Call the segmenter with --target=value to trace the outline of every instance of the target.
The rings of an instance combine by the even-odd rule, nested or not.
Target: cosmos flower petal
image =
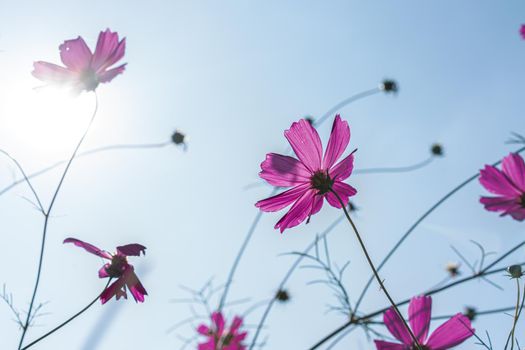
[[[525,192],[525,163],[522,157],[516,153],[512,153],[503,159],[502,163],[502,167],[503,171],[512,182],[522,193]]]
[[[480,201],[484,206],[486,210],[491,211],[506,211],[509,209],[514,208],[517,202],[515,198],[499,197],[480,197]]]
[[[430,349],[434,350],[448,349],[458,345],[473,335],[475,331],[471,326],[470,320],[462,314],[458,313],[440,326],[431,334],[426,344]]]
[[[100,73],[98,79],[100,83],[105,83],[109,82],[113,79],[118,75],[124,72],[126,64],[123,64],[115,68]]]
[[[342,181],[348,178],[351,174],[353,170],[354,155],[354,151],[351,154],[346,157],[340,162],[331,168],[329,171],[331,178],[337,180]]]
[[[515,197],[520,195],[519,191],[504,173],[495,167],[486,164],[485,168],[480,171],[480,175],[479,182],[490,192],[507,197]]]
[[[332,190],[337,193],[337,194],[341,199],[345,206],[348,206],[349,198],[357,193],[357,190],[351,186],[343,182],[337,181],[332,185]],[[334,207],[340,209],[342,208],[341,204],[333,192],[329,192],[326,194],[326,198],[329,204]]]
[[[287,213],[279,220],[275,226],[277,230],[279,227],[281,234],[285,229],[294,227],[298,225],[302,222],[309,216],[312,209],[316,194],[316,190],[310,189],[303,193],[301,197],[295,202]]]
[[[375,345],[377,350],[410,350],[410,346],[402,344],[394,343],[378,340],[374,340]]]
[[[342,120],[339,114],[335,118],[333,124],[332,129],[325,153],[323,161],[323,169],[330,169],[342,155],[349,143],[350,139],[350,129],[347,122]]]
[[[221,312],[214,312],[211,317],[212,321],[214,324],[218,333],[222,334],[224,330],[225,322],[224,318]]]
[[[297,122],[294,122],[290,128],[283,133],[289,142],[293,150],[299,159],[310,171],[312,173],[321,168],[322,146],[320,138],[316,130],[312,127],[308,121],[302,119]]]
[[[136,302],[144,302],[145,298],[143,297],[148,294],[145,289],[134,272],[133,266],[129,266],[125,273],[124,272],[123,278],[125,281],[127,287],[130,291]]]
[[[197,332],[202,335],[208,335],[210,331],[210,328],[207,326],[203,324],[202,324],[197,327]]]
[[[432,298],[428,296],[419,296],[411,299],[408,310],[409,319],[409,323],[414,334],[417,338],[420,343],[424,343],[428,335],[431,317]]]
[[[524,208],[520,206],[519,207],[514,209],[514,210],[508,212],[509,215],[514,219],[518,221],[524,221],[525,219],[525,208]]]
[[[105,31],[101,31],[98,38],[96,48],[93,56],[92,65],[93,69],[98,73],[99,73],[112,65],[124,57],[125,49],[125,38],[119,42],[118,33],[116,32],[111,32],[109,28]]]
[[[111,267],[110,266],[110,263],[106,263],[99,269],[98,274],[99,278],[105,278],[109,277],[109,274],[107,272],[107,268]]]
[[[120,297],[124,296],[126,299],[125,292],[125,290],[123,295],[122,294],[122,290],[125,284],[125,282],[123,278],[119,278],[109,286],[101,293],[100,298],[102,304],[104,304],[112,298],[113,296],[117,296],[117,299],[120,299]]]
[[[322,195],[315,195],[314,198],[312,206],[312,208],[309,215],[311,216],[319,212],[322,208],[324,200]]]
[[[71,71],[66,68],[51,63],[40,61],[36,61],[38,62],[34,62],[34,69],[31,74],[36,78],[42,81],[57,84],[62,84],[70,82],[77,78],[77,74]]]
[[[126,256],[140,256],[141,253],[145,255],[145,253],[146,247],[142,245],[134,243],[135,244],[130,244],[122,246],[119,246],[116,248],[118,253],[119,253]]]
[[[259,176],[273,186],[288,187],[296,185],[301,183],[308,182],[311,175],[310,171],[298,160],[292,157],[273,153],[269,153],[261,164],[262,171],[259,174]]]
[[[271,212],[278,211],[288,206],[294,202],[309,189],[310,185],[308,183],[299,185],[279,194],[257,202],[255,206],[263,211],[267,212]]]
[[[384,313],[383,318],[385,325],[391,334],[397,339],[406,345],[411,345],[412,341],[411,337],[402,320],[397,314],[393,308],[390,308]]]
[[[93,254],[103,258],[110,259],[112,258],[111,254],[96,247],[90,244],[74,238],[68,238],[63,241],[63,243],[72,243],[77,246],[80,247]]]
[[[84,70],[89,67],[91,63],[92,55],[91,51],[85,42],[83,38],[79,36],[75,39],[63,41],[65,42],[59,46],[61,60],[69,69],[73,71],[80,72]]]
[[[520,29],[520,33],[522,38],[525,39],[525,24],[523,24]]]

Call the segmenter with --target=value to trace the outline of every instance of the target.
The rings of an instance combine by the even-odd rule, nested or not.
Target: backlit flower
[[[471,326],[469,318],[464,315],[459,313],[454,316],[434,330],[431,335],[427,338],[430,325],[432,300],[430,296],[419,296],[411,299],[408,310],[410,327],[420,344],[424,350],[446,350],[458,345],[473,335],[475,331]],[[379,340],[375,340],[375,345],[378,350],[412,350],[416,348],[409,333],[404,324],[392,307],[384,313],[383,318],[385,325],[390,332],[400,343],[395,343]]]
[[[129,289],[136,302],[144,302],[144,296],[148,294],[145,289],[134,272],[133,266],[128,263],[127,256],[140,256],[141,251],[144,255],[146,247],[139,244],[132,244],[116,247],[117,253],[111,254],[92,245],[74,238],[67,238],[63,243],[72,243],[79,247],[83,248],[88,252],[110,261],[102,266],[98,272],[99,278],[112,278],[117,280],[107,287],[100,295],[100,299],[103,305],[115,295],[117,300],[123,297],[127,300],[126,287]]]
[[[95,90],[100,83],[106,83],[111,81],[116,76],[124,71],[126,63],[110,69],[110,67],[123,58],[125,51],[125,38],[119,41],[118,34],[107,29],[103,32],[100,32],[94,53],[93,54],[82,37],[65,41],[59,47],[61,60],[65,67],[60,66],[52,63],[41,61],[34,62],[33,76],[45,82],[57,85],[65,85],[70,86],[75,92],[81,92],[82,90],[91,91]]]
[[[257,202],[255,206],[266,212],[278,211],[292,204],[290,209],[274,226],[282,232],[287,228],[294,227],[321,210],[324,197],[332,207],[343,208],[335,193],[341,198],[344,206],[348,204],[350,196],[355,195],[357,191],[351,186],[343,182],[352,174],[354,157],[352,153],[336,164],[348,145],[350,138],[350,129],[347,122],[342,120],[339,115],[336,115],[324,157],[320,138],[316,130],[304,118],[294,123],[284,134],[298,158],[272,153],[267,154],[265,159],[261,164],[261,171],[259,175],[271,185],[281,187],[293,187],[277,195]]]
[[[525,163],[522,157],[516,153],[512,153],[503,159],[502,164],[502,170],[490,165],[486,165],[484,169],[480,171],[480,183],[490,192],[497,195],[496,197],[481,197],[480,201],[484,206],[486,210],[492,211],[501,212],[501,216],[509,215],[519,221],[525,220]]]
[[[244,350],[248,347],[242,343],[248,334],[244,331],[240,331],[243,322],[242,318],[236,316],[229,327],[226,326],[225,320],[221,312],[213,312],[211,316],[211,326],[208,326],[202,323],[197,329],[198,333],[206,337],[205,342],[198,344],[198,350]]]

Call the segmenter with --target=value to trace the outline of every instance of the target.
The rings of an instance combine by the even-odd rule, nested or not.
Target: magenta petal
[[[203,324],[202,324],[198,326],[197,331],[199,334],[204,335],[208,335],[210,331],[209,327]]]
[[[290,128],[284,132],[284,134],[298,158],[309,170],[312,173],[321,168],[322,146],[320,138],[316,130],[306,120],[302,119],[297,122],[294,122]]]
[[[498,197],[480,197],[480,201],[484,206],[486,210],[491,211],[506,211],[514,207],[517,203],[516,198]]]
[[[133,268],[130,266],[126,271],[123,276],[125,280],[126,285],[130,291],[136,302],[144,302],[144,296],[148,294],[145,289],[134,272]]]
[[[412,341],[411,337],[403,322],[394,310],[395,309],[391,308],[384,313],[383,318],[385,325],[391,334],[397,339],[406,345],[411,345]]]
[[[96,247],[90,244],[74,238],[68,238],[63,241],[63,243],[72,243],[77,246],[83,248],[87,251],[103,258],[110,259],[112,258],[111,254]]]
[[[337,181],[332,185],[332,190],[335,191],[342,201],[345,206],[348,205],[349,197],[355,195],[357,192],[357,190],[351,186],[343,182]],[[329,204],[334,207],[340,209],[342,208],[341,204],[337,198],[332,192],[328,192],[325,196]]]
[[[525,24],[523,25],[522,25],[520,29],[520,33],[523,39],[525,39]]]
[[[125,283],[123,278],[119,278],[102,292],[100,296],[101,303],[104,304],[112,298],[113,296],[117,296],[117,301],[120,297],[124,296],[125,298],[125,291],[123,292],[122,290],[124,286],[124,282]]]
[[[302,222],[309,216],[312,209],[316,194],[316,190],[310,189],[303,193],[303,195],[297,200],[286,214],[279,220],[275,226],[276,230],[279,227],[281,234],[285,229],[294,227],[298,225]]]
[[[274,186],[287,187],[293,186],[301,183],[308,182],[311,175],[310,171],[299,161],[292,157],[273,153],[269,153],[261,164],[262,171],[259,173],[260,177],[267,181],[270,184]]]
[[[429,296],[419,296],[411,299],[408,310],[409,318],[409,323],[414,334],[417,338],[420,343],[424,343],[428,335],[429,327],[431,318],[432,298]]]
[[[332,129],[325,153],[323,161],[323,169],[329,169],[333,166],[343,153],[348,145],[350,138],[350,129],[347,122],[341,120],[339,113],[335,118],[333,124]]]
[[[59,47],[61,59],[64,64],[73,71],[80,72],[88,68],[91,62],[92,55],[91,51],[81,36],[80,35],[77,39],[67,40],[62,44]]]
[[[374,340],[375,345],[377,350],[410,350],[410,346],[402,344],[394,343],[378,340]]]
[[[116,248],[118,253],[119,253],[126,256],[140,256],[140,253],[143,253],[145,255],[146,246],[145,248],[143,245],[137,244],[127,244],[129,245],[119,246]]]
[[[96,48],[93,57],[92,63],[92,67],[98,74],[118,61],[124,56],[125,50],[125,39],[123,39],[119,42],[118,36],[118,32],[112,32],[107,28],[105,32],[100,32],[97,42]]]
[[[459,313],[440,326],[431,334],[426,344],[431,350],[443,350],[451,348],[461,343],[473,335],[475,331],[471,326],[470,320],[465,316]]]
[[[40,61],[36,61],[38,62],[34,62],[34,69],[31,74],[36,78],[43,81],[52,83],[56,83],[60,84],[63,83],[70,82],[76,79],[77,75],[69,70],[63,67],[51,63]]]
[[[108,269],[111,265],[110,263],[106,263],[99,269],[98,274],[99,278],[104,278],[109,277],[109,274],[107,272],[107,267]]]
[[[312,208],[309,215],[311,216],[319,212],[322,208],[324,200],[324,197],[321,195],[315,195],[312,206]]]
[[[213,312],[211,316],[212,321],[214,324],[216,328],[216,333],[221,334],[222,334],[224,330],[225,322],[224,318],[221,312]]]
[[[503,171],[507,176],[513,183],[521,192],[525,192],[525,163],[522,157],[516,153],[512,153],[503,159],[502,163],[502,167]]]
[[[337,180],[342,181],[348,178],[351,174],[353,170],[354,154],[353,153],[351,154],[346,157],[340,162],[330,169],[329,171],[331,178]]]
[[[524,208],[520,206],[519,207],[514,209],[514,210],[508,212],[509,216],[510,214],[512,218],[519,221],[524,221],[525,219],[525,208]]]
[[[263,211],[268,212],[273,212],[278,211],[288,206],[294,202],[309,189],[310,185],[307,183],[305,184],[299,185],[279,194],[257,202],[255,206]]]
[[[115,68],[105,71],[98,76],[98,78],[99,82],[104,83],[110,82],[110,81],[118,75],[124,72],[126,64],[123,64]]]
[[[503,172],[496,168],[486,164],[485,168],[480,171],[480,175],[479,182],[489,191],[493,193],[508,197],[515,197],[520,195],[519,191]]]

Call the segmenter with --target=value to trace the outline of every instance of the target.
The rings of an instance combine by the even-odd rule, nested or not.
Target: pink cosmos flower
[[[454,316],[440,326],[427,338],[429,331],[431,316],[432,298],[429,296],[419,296],[411,299],[408,310],[410,327],[424,350],[446,350],[458,345],[473,335],[475,331],[471,326],[470,320],[464,315],[459,313]],[[409,350],[416,349],[409,333],[402,321],[392,307],[385,312],[383,317],[385,325],[392,335],[401,342],[401,344],[388,342],[380,340],[375,340],[376,350]]]
[[[213,312],[211,316],[212,325],[209,328],[207,325],[201,324],[197,329],[198,333],[208,338],[204,343],[198,343],[198,350],[245,350],[247,346],[242,343],[248,333],[239,331],[243,322],[242,318],[236,316],[233,320],[229,328],[225,328],[225,321],[221,312]]]
[[[294,123],[284,134],[298,158],[272,153],[267,154],[265,159],[261,164],[261,171],[259,175],[271,185],[281,187],[293,187],[288,190],[275,196],[259,201],[255,205],[263,211],[268,212],[278,211],[292,204],[291,209],[276,223],[275,228],[279,228],[281,233],[287,228],[297,226],[307,218],[320,211],[325,197],[331,207],[342,208],[341,204],[332,191],[340,197],[345,206],[348,204],[349,198],[357,193],[356,189],[342,181],[352,174],[354,157],[353,152],[337,164],[336,163],[348,146],[350,138],[350,129],[347,122],[342,120],[339,115],[336,115],[332,128],[326,151],[323,158],[323,149],[320,138],[316,130],[304,118]]]
[[[124,71],[126,64],[121,65],[110,69],[112,65],[121,60],[125,52],[125,38],[119,41],[118,34],[107,29],[103,32],[100,32],[94,53],[92,53],[82,37],[65,41],[59,47],[61,59],[65,67],[59,66],[52,63],[40,61],[34,62],[34,69],[32,73],[36,78],[45,82],[57,85],[67,85],[72,87],[74,91],[79,92],[83,90],[90,91],[94,91],[100,83],[105,83],[109,82],[116,76]]]
[[[144,302],[144,296],[148,294],[145,289],[134,272],[134,267],[127,262],[127,256],[140,256],[141,251],[144,255],[146,247],[139,244],[132,244],[116,247],[117,252],[113,255],[90,244],[74,238],[66,238],[63,243],[72,243],[77,246],[83,248],[90,253],[111,261],[103,265],[98,272],[99,278],[117,278],[117,280],[108,287],[101,293],[100,299],[103,305],[115,295],[118,301],[122,296],[127,300],[126,287],[129,289],[136,302]]]
[[[516,153],[512,153],[503,159],[502,164],[502,171],[491,165],[486,165],[484,169],[480,171],[480,183],[490,192],[497,195],[496,197],[481,197],[480,201],[484,206],[486,210],[491,211],[501,212],[501,216],[509,215],[516,220],[521,221],[525,220],[525,163],[522,157]]]
[[[525,24],[523,24],[520,29],[520,33],[523,39],[525,39]]]

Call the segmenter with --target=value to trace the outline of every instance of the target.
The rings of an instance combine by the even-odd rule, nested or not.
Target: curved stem
[[[369,168],[357,169],[353,171],[353,175],[364,174],[370,174],[374,173],[378,174],[387,173],[401,173],[408,172],[420,169],[429,164],[435,159],[435,156],[430,156],[430,157],[418,163],[412,165],[401,167],[393,167],[373,168]]]
[[[520,296],[520,287],[519,280],[520,279],[516,278],[517,292],[517,299],[516,303],[514,316],[513,321],[513,325],[506,342],[504,349],[506,350],[508,346],[509,340],[511,343],[511,350],[515,349],[514,348],[515,338],[515,330],[519,316],[520,308],[521,297]]]
[[[468,184],[479,177],[479,171],[475,174],[465,180],[457,186],[455,187],[432,206],[420,217],[416,221],[403,235],[400,239],[388,253],[378,266],[378,270],[380,270],[392,256],[402,244],[419,225],[422,222],[436,209],[447,200],[451,197],[457,192]],[[365,295],[373,280],[374,276],[371,276],[367,282],[356,303],[354,310],[354,314],[356,313]],[[522,147],[513,153],[520,153],[525,151],[525,147]],[[496,166],[500,164],[502,160],[500,160],[492,164],[492,166]]]
[[[258,211],[249,229],[230,270],[228,278],[226,283],[225,288],[220,300],[218,310],[220,311],[224,305],[235,273],[238,265],[259,222],[263,212]],[[314,127],[320,126],[327,118],[341,108],[353,102],[380,92],[383,91],[379,88],[376,88],[367,90],[352,96],[338,103],[331,108],[322,116],[313,122]],[[271,196],[277,193],[277,188],[272,190]],[[250,349],[253,348],[255,342],[253,340]],[[288,148],[287,153],[291,150]]]
[[[55,191],[49,205],[48,209],[44,213],[45,218],[42,235],[41,245],[36,279],[27,315],[26,319],[22,328],[22,334],[19,341],[18,350],[22,349],[22,344],[30,324],[32,311],[34,304],[40,280],[43,262],[47,232],[50,215],[59,192],[70,167],[77,153],[92,125],[98,109],[98,99],[95,92],[95,107],[88,125],[73,152],[72,155],[68,161],[66,166]]]
[[[414,334],[406,321],[400,312],[394,301],[390,295],[383,282],[379,275],[377,270],[373,263],[364,243],[358,230],[350,216],[348,212],[344,203],[336,191],[330,189],[330,192],[336,197],[342,208],[344,212],[347,219],[351,225],[369,265],[372,270],[375,277],[381,288],[381,289],[387,298],[396,314],[403,323],[417,349],[422,349],[417,338]]]
[[[172,143],[168,141],[161,143],[137,144],[118,144],[99,147],[94,149],[79,153],[76,157],[77,159],[81,157],[97,153],[111,150],[126,149],[134,149],[157,148],[162,148]],[[0,196],[6,193],[18,185],[32,178],[37,177],[54,169],[63,164],[67,162],[67,160],[62,160],[40,170],[30,174],[21,179],[13,181],[12,183],[0,190]]]
[[[5,151],[0,149],[0,152],[9,158],[16,166],[19,170],[23,176],[23,179],[18,181],[22,182],[26,182],[35,197],[39,207],[40,211],[45,215],[45,211],[42,204],[40,199],[30,180],[31,175],[27,176],[25,172],[19,162],[8,153]]]
[[[22,350],[26,350],[47,337],[60,329],[89,309],[97,300],[99,300],[100,296],[109,285],[112,279],[110,278],[108,282],[101,293],[87,305],[82,309],[78,312],[62,323],[45,334],[35,340],[21,349]]]

